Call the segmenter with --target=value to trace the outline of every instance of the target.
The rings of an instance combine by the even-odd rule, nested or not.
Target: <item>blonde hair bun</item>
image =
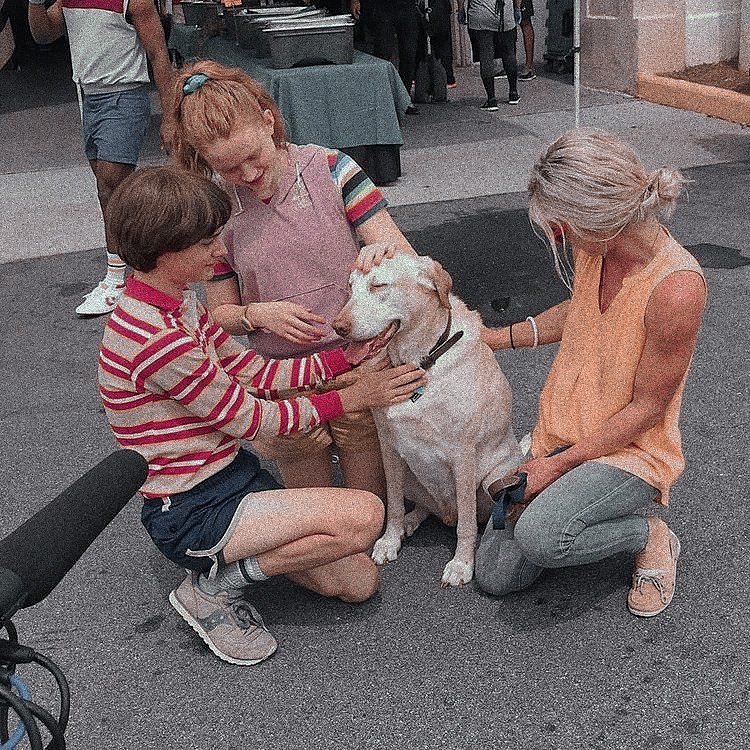
[[[686,185],[689,181],[679,170],[660,166],[649,174],[641,205],[643,214],[654,212],[660,212],[667,216],[672,215],[678,199],[684,191]]]

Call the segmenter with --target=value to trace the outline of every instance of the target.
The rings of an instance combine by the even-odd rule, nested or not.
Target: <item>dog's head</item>
[[[333,323],[334,330],[341,336],[357,341],[372,339],[381,335],[390,339],[402,325],[407,326],[414,316],[425,314],[425,297],[429,297],[432,305],[449,308],[449,294],[452,287],[452,279],[437,261],[425,256],[416,257],[398,252],[393,258],[386,258],[366,274],[356,270],[350,274],[350,298]]]

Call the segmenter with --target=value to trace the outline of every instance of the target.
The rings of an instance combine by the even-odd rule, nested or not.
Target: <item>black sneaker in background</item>
[[[527,82],[532,81],[537,79],[536,73],[530,70],[518,75],[518,80]]]
[[[495,98],[487,99],[479,108],[484,111],[493,112],[498,110],[498,106],[497,101]]]
[[[509,93],[508,104],[512,105],[516,105],[520,102],[520,97],[517,91],[512,91]]]

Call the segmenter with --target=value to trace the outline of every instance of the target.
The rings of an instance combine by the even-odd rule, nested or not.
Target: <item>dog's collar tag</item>
[[[425,391],[425,386],[419,386],[413,393],[410,398],[410,400],[412,403],[416,402],[419,398],[421,398]]]

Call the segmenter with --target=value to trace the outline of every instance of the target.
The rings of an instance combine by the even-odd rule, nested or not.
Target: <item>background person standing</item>
[[[44,0],[29,0],[29,20],[32,34],[37,43],[48,44],[67,33],[70,47],[74,79],[82,95],[82,131],[85,153],[96,179],[98,198],[103,214],[113,190],[134,170],[150,120],[149,61],[164,113],[169,111],[168,103],[173,76],[162,25],[153,0],[57,0],[47,9]],[[117,253],[109,251],[112,245],[105,218],[105,234],[107,246],[107,268],[105,277],[75,310],[79,316],[105,315],[113,310],[124,289],[126,265]],[[161,137],[165,145],[169,143],[173,129],[172,119],[166,114],[162,116]]]
[[[479,108],[485,111],[497,111],[498,107],[495,91],[495,35],[498,34],[500,39],[500,53],[509,88],[507,103],[515,106],[520,100],[517,88],[517,66],[516,55],[517,23],[521,21],[520,0],[469,0],[465,8],[463,0],[459,0],[458,13],[459,22],[468,24],[469,33],[478,47],[480,62],[480,74],[487,96],[486,100]]]
[[[374,47],[373,54],[382,59],[391,60],[397,47],[399,76],[410,95],[416,71],[421,27],[421,17],[414,0],[351,0],[351,12],[355,19],[359,19],[364,11],[373,39]],[[412,103],[407,109],[407,114],[417,114],[418,108]]]
[[[531,81],[537,78],[534,65],[534,57],[535,35],[532,19],[534,15],[534,9],[533,0],[522,0],[520,7],[521,15],[521,19],[520,26],[523,38],[526,70],[518,76],[518,80],[525,81]]]

